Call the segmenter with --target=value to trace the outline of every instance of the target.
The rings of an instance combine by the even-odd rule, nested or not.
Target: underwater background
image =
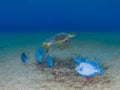
[[[120,1],[118,0],[97,0],[99,1],[93,0],[16,0],[1,0],[0,3],[0,90],[102,90],[119,90],[120,86],[120,72],[119,68],[120,64],[120,11],[119,13],[120,5],[119,7]],[[48,67],[45,62],[41,64],[36,61],[35,56],[35,52],[36,48],[41,47],[42,43],[51,37],[62,32],[68,33],[73,32],[77,34],[74,38],[70,38],[70,43],[68,47],[61,51],[56,45],[51,46],[49,53],[54,61],[55,65],[54,67]],[[95,59],[98,63],[99,61],[100,66],[103,70],[103,75],[97,75],[91,78],[92,81],[86,83],[83,77],[74,71],[75,65],[72,61],[75,56],[80,57]],[[24,52],[27,58],[24,64],[21,59],[21,54]]]
[[[120,11],[119,13],[120,5],[119,7],[120,1],[118,0],[98,0],[100,1],[92,0],[57,0],[59,1],[53,0],[16,0],[1,0],[0,3],[0,30],[3,31],[10,31],[8,32],[14,31],[18,32],[19,31],[41,31],[43,30],[47,32],[48,31],[68,31],[72,30],[79,31],[115,31],[120,29]]]

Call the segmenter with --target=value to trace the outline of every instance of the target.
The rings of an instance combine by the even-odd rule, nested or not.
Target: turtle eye
[[[71,32],[71,34],[75,35],[76,33],[75,32]]]
[[[74,35],[73,36],[77,34],[75,32],[71,32],[70,35]]]

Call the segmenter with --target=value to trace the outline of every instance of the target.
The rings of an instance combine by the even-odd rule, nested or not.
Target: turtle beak
[[[70,37],[75,37],[77,35],[70,35]]]
[[[76,33],[72,32],[69,34],[69,37],[75,37],[76,35]]]

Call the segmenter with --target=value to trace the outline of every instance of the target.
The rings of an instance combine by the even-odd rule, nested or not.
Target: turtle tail
[[[51,45],[50,43],[42,43],[42,47],[45,51],[47,54]]]

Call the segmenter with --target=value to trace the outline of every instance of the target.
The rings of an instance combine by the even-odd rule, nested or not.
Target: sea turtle
[[[51,45],[57,44],[55,45],[57,45],[59,49],[63,50],[64,49],[68,46],[70,42],[70,38],[76,36],[76,33],[72,32],[70,33],[61,33],[57,34],[54,36],[48,39],[44,42],[42,44],[42,48],[44,48],[47,53]]]

